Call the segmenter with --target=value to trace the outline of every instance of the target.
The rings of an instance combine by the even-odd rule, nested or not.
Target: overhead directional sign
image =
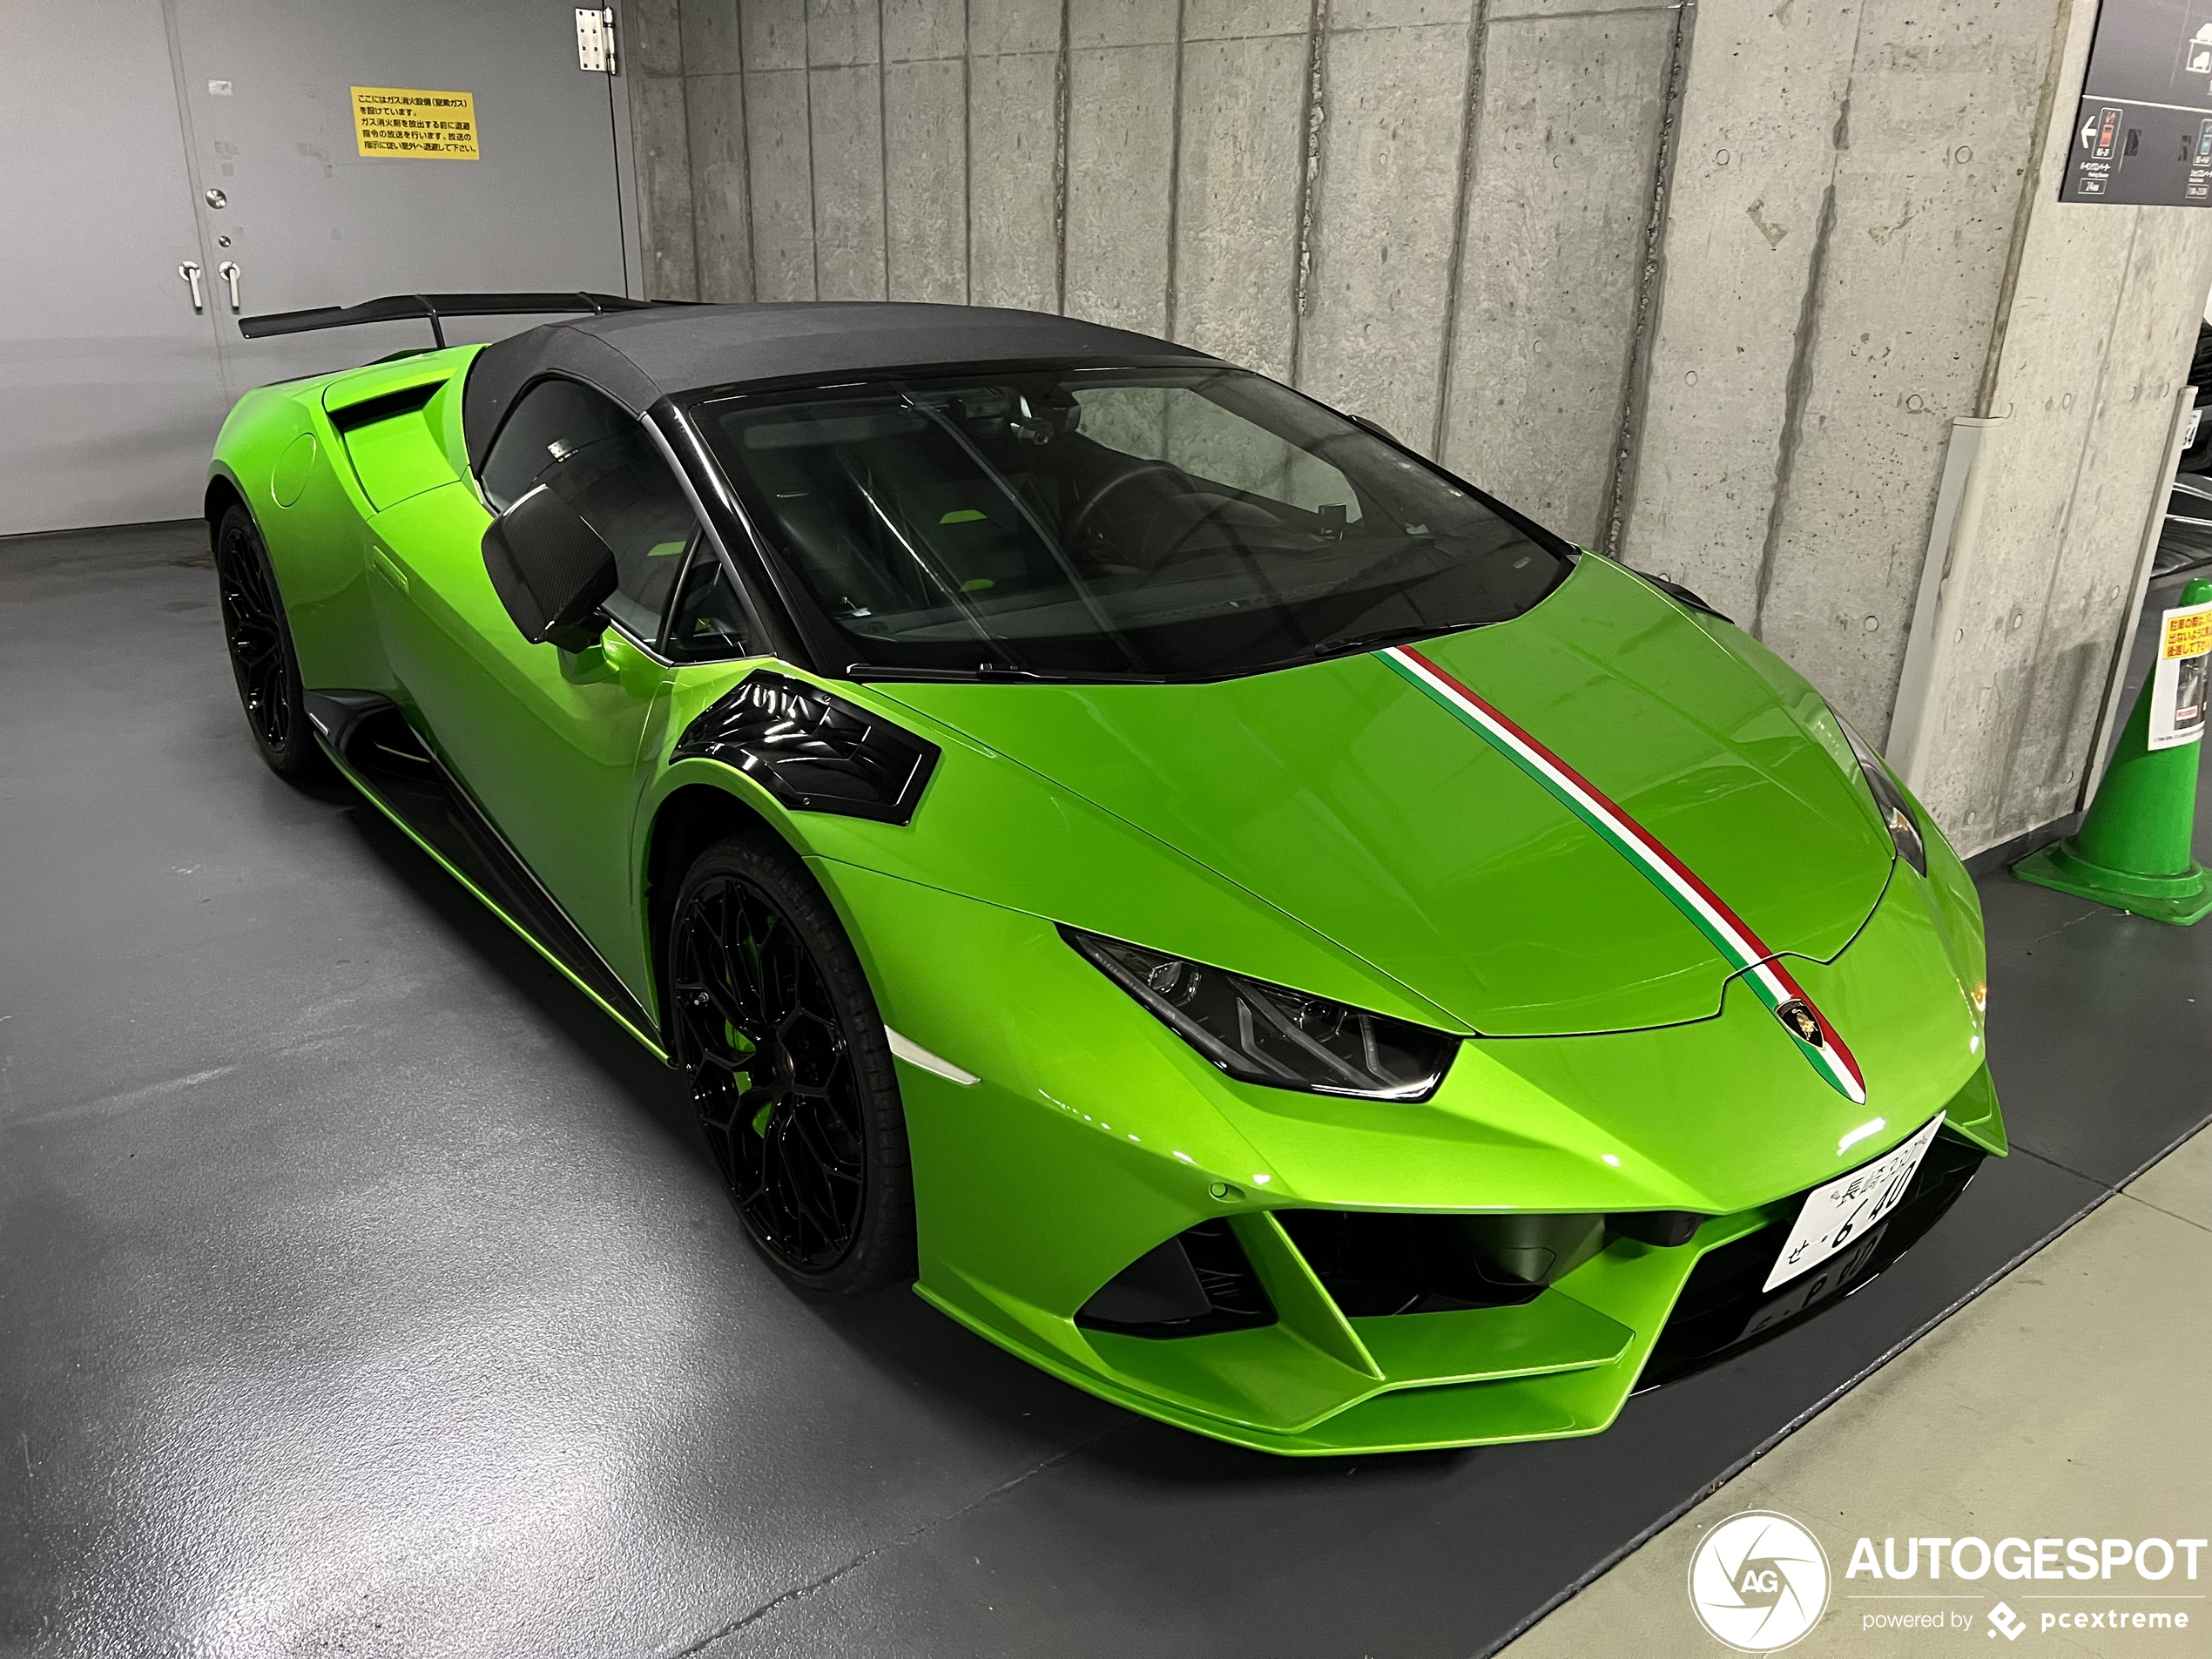
[[[2060,193],[2061,200],[2212,207],[2212,0],[2104,0],[2100,10]]]

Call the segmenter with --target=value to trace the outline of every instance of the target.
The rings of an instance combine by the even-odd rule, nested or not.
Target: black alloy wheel
[[[690,1070],[701,1130],[732,1201],[770,1262],[802,1287],[830,1294],[860,1294],[914,1276],[913,1204],[904,1122],[884,1028],[856,956],[827,901],[798,859],[779,845],[735,838],[713,846],[695,863],[680,888],[671,928],[668,984],[677,1061]]]
[[[213,536],[222,624],[238,691],[252,733],[266,763],[280,775],[300,779],[320,770],[324,760],[306,714],[295,651],[273,570],[250,513],[235,504],[222,516]]]

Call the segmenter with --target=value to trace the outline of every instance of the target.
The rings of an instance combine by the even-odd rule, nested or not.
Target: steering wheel
[[[1124,469],[1107,480],[1076,511],[1069,523],[1066,534],[1069,543],[1077,542],[1102,505],[1132,481],[1155,474],[1167,475],[1179,480],[1187,476],[1180,469],[1162,462],[1144,462]]]

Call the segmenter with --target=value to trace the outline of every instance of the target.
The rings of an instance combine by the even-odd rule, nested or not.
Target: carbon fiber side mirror
[[[543,484],[517,499],[486,529],[482,550],[491,583],[519,632],[532,644],[550,642],[564,651],[581,651],[594,641],[600,630],[590,625],[604,600],[617,586],[618,572],[613,553],[596,530],[565,502]]]

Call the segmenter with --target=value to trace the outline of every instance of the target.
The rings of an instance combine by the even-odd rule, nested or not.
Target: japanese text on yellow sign
[[[2161,660],[2186,659],[2212,652],[2212,608],[2194,608],[2185,610],[2169,611],[2165,620],[2164,639],[2161,654]]]
[[[465,159],[479,159],[478,140],[472,92],[354,86],[351,88],[359,152],[363,157]]]

